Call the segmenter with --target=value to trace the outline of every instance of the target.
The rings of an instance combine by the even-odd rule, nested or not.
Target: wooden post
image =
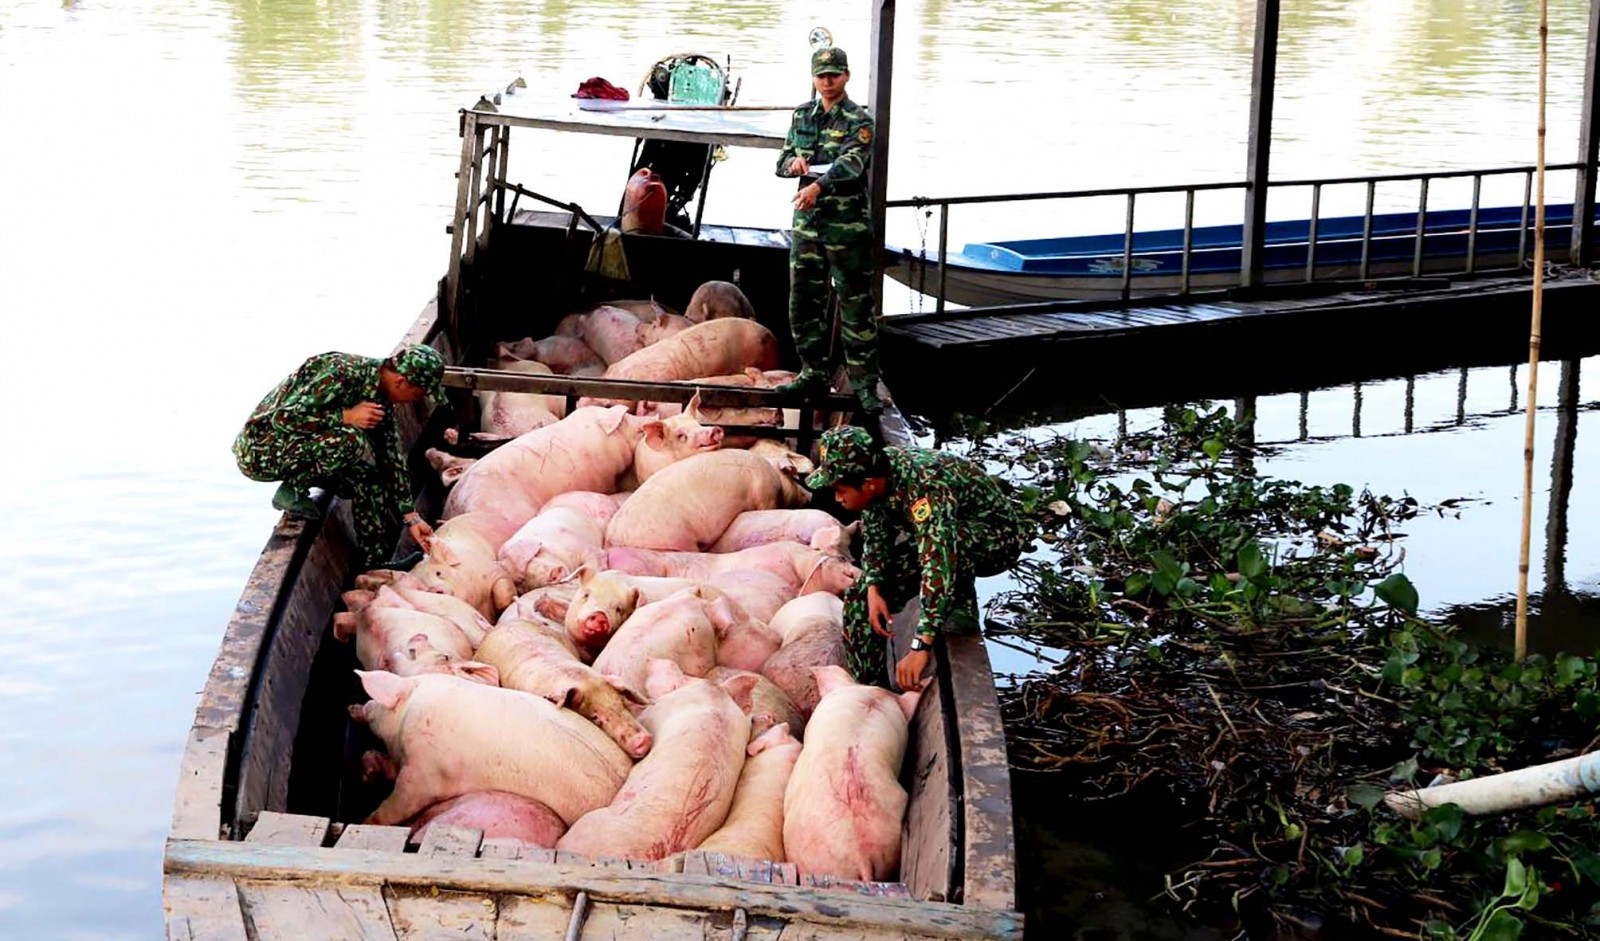
[[[1537,408],[1537,382],[1542,340],[1542,307],[1546,250],[1545,220],[1546,216],[1545,169],[1547,73],[1548,65],[1548,0],[1540,0],[1537,143],[1536,150],[1537,184],[1532,308],[1529,347],[1530,369],[1525,417],[1524,460],[1524,483],[1522,495],[1521,538],[1518,572],[1518,586],[1514,633],[1514,656],[1519,663],[1525,658],[1527,646],[1528,606],[1528,582],[1532,510],[1532,480]]]
[[[1263,262],[1271,141],[1280,5],[1279,0],[1257,0],[1246,177],[1246,202],[1244,214],[1240,285],[1245,288],[1258,287],[1263,283]]]
[[[1583,91],[1576,193],[1574,203],[1574,222],[1572,231],[1571,260],[1573,265],[1586,266],[1600,258],[1600,235],[1594,220],[1596,206],[1597,178],[1600,174],[1600,125],[1600,2],[1591,1],[1586,48],[1585,77]]]
[[[477,115],[469,111],[464,113],[461,127],[462,143],[462,154],[457,173],[458,189],[455,211],[450,228],[451,246],[444,302],[448,332],[453,342],[459,340],[459,310],[463,243],[466,235],[466,218],[471,210],[472,168],[476,156],[477,128]]]
[[[872,280],[875,311],[882,312],[883,281],[881,274],[884,264],[882,247],[885,236],[885,226],[891,109],[895,4],[896,0],[873,0],[875,13],[871,32],[870,85],[870,109],[875,125],[869,177],[869,208],[874,239],[875,274]]]

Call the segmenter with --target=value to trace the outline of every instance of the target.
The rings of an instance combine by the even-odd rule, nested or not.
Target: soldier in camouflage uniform
[[[844,50],[827,47],[815,51],[812,60],[813,83],[819,97],[794,111],[786,142],[777,162],[777,176],[802,178],[803,184],[792,201],[795,208],[792,231],[790,311],[791,327],[803,367],[796,380],[778,388],[784,391],[822,391],[827,385],[830,324],[826,308],[827,285],[830,276],[837,294],[844,353],[850,381],[864,410],[874,415],[883,408],[876,391],[879,375],[877,332],[871,278],[875,270],[875,246],[866,189],[866,174],[872,151],[874,119],[844,93],[850,72]],[[811,166],[832,165],[820,176],[811,172]]]
[[[398,514],[420,546],[427,549],[433,531],[415,511],[407,467],[390,405],[417,402],[426,397],[436,404],[442,402],[442,360],[431,347],[411,344],[386,360],[335,352],[313,356],[280,383],[256,406],[231,448],[241,471],[252,480],[282,482],[273,498],[273,506],[299,518],[316,519],[320,514],[306,490],[317,485],[352,501],[353,519],[367,566],[403,566],[410,559],[383,563],[394,540],[393,519]]]
[[[902,689],[916,688],[932,654],[928,646],[944,624],[963,631],[977,630],[977,603],[973,577],[997,574],[1011,567],[1030,545],[1034,529],[1001,482],[966,460],[936,450],[876,446],[867,429],[841,425],[821,436],[818,468],[806,481],[812,490],[832,486],[838,502],[847,510],[860,511],[863,527],[862,578],[844,594],[845,641],[849,667],[861,682],[882,684],[885,678],[885,645],[891,612],[902,607],[915,594],[920,594],[921,610],[911,651],[896,664],[893,677]]]

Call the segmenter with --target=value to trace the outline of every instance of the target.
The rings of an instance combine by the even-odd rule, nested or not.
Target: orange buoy
[[[637,233],[658,235],[663,232],[667,199],[666,189],[659,175],[651,168],[641,168],[630,179],[626,188],[620,229],[625,233]]]

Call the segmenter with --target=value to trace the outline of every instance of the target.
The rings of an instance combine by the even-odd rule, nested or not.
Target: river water
[[[270,385],[312,352],[386,350],[425,300],[446,263],[458,108],[521,74],[534,92],[563,96],[593,74],[632,88],[653,60],[686,49],[731,56],[743,103],[793,103],[806,97],[806,32],[825,24],[857,62],[852,89],[865,98],[869,3],[736,0],[720,3],[469,0],[12,0],[0,6],[0,269],[6,287],[5,536],[0,545],[7,614],[0,653],[0,938],[144,938],[160,936],[160,857],[181,745],[221,631],[274,518],[268,485],[243,480],[227,451],[241,419]],[[899,5],[891,197],[1239,179],[1243,174],[1253,3],[1248,0],[909,0]],[[1285,0],[1273,173],[1290,178],[1533,162],[1537,4],[1527,0]],[[1430,604],[1495,605],[1513,585],[1520,419],[1478,417],[1435,435],[1289,442],[1275,459],[1298,476],[1409,490],[1425,501],[1472,494],[1486,502],[1413,534],[1410,565]],[[513,179],[604,210],[617,201],[629,157],[624,141],[519,145]],[[714,173],[707,220],[781,226],[789,188],[770,176],[770,154],[738,151]],[[1573,159],[1586,3],[1552,0],[1550,160]],[[951,219],[953,241],[1116,228],[1116,209],[1064,212],[967,209]],[[1565,582],[1593,588],[1600,558],[1588,511],[1569,530]],[[892,218],[888,238],[903,245],[921,238],[911,215]],[[1418,400],[1451,414],[1455,391],[1448,380]],[[1552,199],[1569,199],[1570,177],[1552,175]],[[1573,508],[1594,496],[1575,487]]]

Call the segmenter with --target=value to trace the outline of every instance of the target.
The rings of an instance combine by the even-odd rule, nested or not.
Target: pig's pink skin
[[[730,599],[751,618],[766,622],[786,603],[796,596],[788,580],[766,571],[748,570],[735,570],[720,573],[705,583]]]
[[[644,323],[654,323],[664,316],[678,316],[677,312],[658,302],[653,298],[640,300],[634,299],[609,301],[607,305],[627,311]]]
[[[554,373],[572,375],[582,370],[595,369],[603,371],[605,364],[598,354],[576,335],[556,335],[536,341],[528,339],[512,344],[497,344],[496,351],[499,360],[508,357],[534,361],[549,367]]]
[[[369,669],[387,669],[392,652],[411,644],[414,638],[422,636],[428,646],[463,660],[471,658],[473,649],[467,637],[453,623],[439,616],[402,607],[368,605],[360,614],[354,616],[357,661]],[[344,638],[336,621],[335,635]]]
[[[445,521],[436,531],[427,556],[409,572],[425,589],[449,594],[470,604],[488,619],[493,619],[516,599],[515,581],[497,558],[498,549],[517,528],[493,512],[466,513]]]
[[[608,364],[620,362],[646,346],[645,325],[631,313],[611,306],[600,306],[589,313],[582,324],[580,338]]]
[[[553,848],[567,829],[565,822],[551,809],[538,801],[505,792],[483,791],[464,794],[429,807],[411,823],[410,842],[423,843],[432,826],[456,826],[480,830],[484,839],[513,839],[534,847]]]
[[[499,623],[517,619],[528,620],[546,619],[559,624],[564,623],[570,605],[579,588],[577,583],[571,581],[542,587],[520,595],[515,603],[502,612]]]
[[[840,529],[838,520],[821,510],[807,508],[747,511],[736,516],[722,535],[710,548],[710,552],[727,553],[780,541],[790,541],[810,546],[817,533]]]
[[[570,491],[613,492],[618,478],[632,465],[635,448],[642,433],[639,420],[629,416],[626,407],[580,408],[558,423],[533,431],[493,450],[465,472],[449,494],[442,515],[447,519],[475,510],[491,511],[513,522],[512,531],[533,516],[551,498]]]
[[[553,497],[545,504],[544,509],[560,507],[575,510],[594,520],[603,530],[615,513],[618,505],[616,496],[605,493],[581,491],[572,491]]]
[[[603,553],[604,526],[579,509],[547,504],[500,547],[498,557],[515,580],[519,591],[524,592],[565,580],[585,564],[598,565]]]
[[[477,459],[456,456],[435,448],[428,448],[425,452],[425,456],[429,464],[440,476],[441,481],[445,487],[452,486]]]
[[[679,381],[701,376],[729,375],[742,372],[747,366],[770,370],[778,364],[779,346],[771,331],[755,321],[735,318],[711,321],[697,325],[644,348],[610,365],[605,374],[609,378],[661,381]]]
[[[784,645],[764,663],[760,672],[786,693],[803,715],[810,716],[821,697],[813,671],[815,667],[828,665],[843,667],[846,662],[843,637],[843,604],[837,597],[820,592],[799,597],[787,603],[772,616],[769,627],[781,633]]]
[[[481,613],[468,602],[450,595],[429,591],[404,581],[398,581],[392,585],[381,589],[374,596],[373,604],[380,606],[404,607],[441,617],[449,621],[460,630],[474,649],[481,643],[491,626]]]
[[[595,670],[580,661],[560,623],[516,619],[497,626],[479,649],[477,658],[497,668],[501,686],[543,696],[558,705],[570,708],[591,721],[633,758],[642,757],[651,748],[651,738],[630,712],[622,694]]]
[[[647,421],[643,426],[644,434],[637,447],[631,478],[624,479],[623,484],[633,483],[632,489],[669,465],[694,455],[719,449],[724,444],[723,428],[702,424],[694,407],[697,403],[697,395],[687,413],[662,420]]]
[[[654,321],[644,323],[641,329],[641,336],[647,346],[656,343],[689,329],[693,324],[684,317],[676,314],[663,314]]]
[[[467,660],[434,647],[424,633],[413,636],[406,644],[391,651],[381,667],[401,677],[429,674],[442,674],[454,676],[492,686],[500,686],[499,673],[494,666],[475,660]]]
[[[722,575],[739,572],[766,572],[783,581],[793,595],[821,591],[841,595],[860,575],[860,570],[846,560],[824,554],[796,542],[781,540],[727,553],[705,553],[662,551],[613,545],[606,553],[607,564],[613,568],[635,574],[680,577],[712,582]]]
[[[752,736],[759,736],[778,724],[786,725],[796,737],[803,735],[805,720],[799,709],[782,689],[757,672],[723,666],[718,666],[709,671],[706,678],[720,685],[752,720]]]
[[[554,331],[554,335],[559,336],[576,337],[580,336],[588,316],[587,312],[568,314],[559,321]]]
[[[565,397],[532,393],[486,391],[476,393],[480,420],[479,427],[482,432],[495,438],[513,438],[556,422],[566,413]],[[553,369],[541,363],[517,359],[513,357],[501,357],[490,364],[496,368],[527,375],[550,375]]]
[[[367,818],[369,823],[392,826],[412,818],[430,805],[473,791],[500,790],[541,801],[568,823],[612,801],[632,763],[613,741],[587,720],[540,697],[437,674],[402,678],[389,673],[356,671],[372,700],[359,709],[400,769],[393,793]]]
[[[639,719],[656,741],[651,753],[637,764],[610,805],[580,818],[557,844],[558,849],[593,856],[610,855],[651,861],[693,848],[722,826],[731,805],[749,741],[749,720],[720,688],[701,679],[687,679],[669,691],[654,681],[650,689],[661,694]]]
[[[759,671],[769,657],[781,647],[781,635],[770,629],[763,621],[746,617],[740,618],[718,632],[717,665],[745,671]]]
[[[662,601],[640,605],[620,627],[594,660],[594,669],[604,675],[616,678],[618,685],[637,693],[644,690],[648,662],[653,659],[671,660],[687,675],[700,677],[716,665],[718,623],[729,623],[734,618],[725,599],[709,603],[692,589],[685,589]]]
[[[699,286],[691,297],[684,313],[685,318],[695,324],[722,318],[740,318],[753,319],[755,315],[752,305],[742,291],[734,284],[724,281],[709,281]]]
[[[570,637],[591,662],[617,629],[621,626],[639,605],[663,600],[685,589],[693,589],[708,600],[714,600],[721,594],[689,579],[642,577],[616,571],[585,571],[580,576],[580,584],[563,619]]]
[[[723,826],[699,845],[698,849],[733,856],[781,862],[787,860],[782,835],[784,794],[802,747],[786,724],[780,723],[760,732],[751,731],[754,736],[747,749],[748,757],[740,773],[733,800]]]
[[[788,858],[802,873],[865,881],[889,881],[897,873],[907,794],[898,779],[908,737],[908,723],[919,695],[916,691],[896,696],[881,688],[856,684],[842,667],[818,667],[816,679],[823,696],[808,724],[805,742],[785,791],[783,838]]]
[[[741,450],[716,450],[693,455],[671,464],[644,481],[606,527],[607,546],[627,546],[665,550],[700,551],[716,542],[739,512],[801,506],[810,498],[808,492],[762,459]]]

